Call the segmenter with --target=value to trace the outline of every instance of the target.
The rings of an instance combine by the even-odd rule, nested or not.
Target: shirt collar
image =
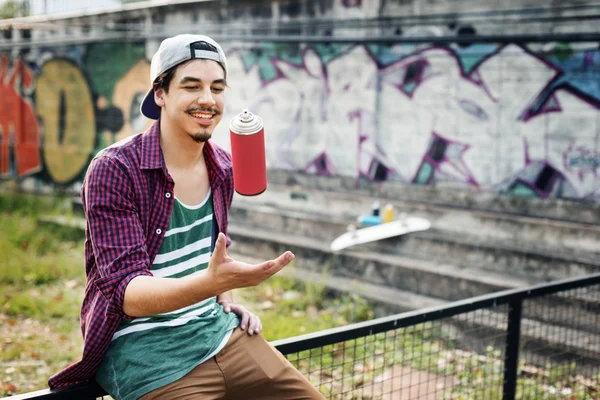
[[[220,185],[224,178],[222,171],[224,171],[227,167],[226,163],[219,155],[215,150],[215,148],[210,141],[205,142],[203,149],[203,153],[208,173],[211,186],[214,189]]]
[[[141,169],[162,169],[165,175],[168,176],[168,173],[160,144],[160,120],[158,120],[143,134],[142,141]],[[211,184],[213,188],[218,186],[223,179],[223,175],[216,171],[222,171],[230,167],[224,158],[219,155],[210,141],[206,141],[203,147],[203,153]]]
[[[160,144],[160,120],[158,120],[142,135],[142,151],[140,169],[162,169],[165,175],[168,175],[164,158]]]

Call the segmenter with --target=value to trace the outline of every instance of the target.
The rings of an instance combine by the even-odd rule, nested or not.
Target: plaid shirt
[[[86,175],[81,195],[86,219],[86,233],[85,252],[87,283],[81,313],[81,327],[84,339],[83,359],[49,378],[49,386],[53,388],[88,382],[95,378],[95,374],[111,342],[112,337],[122,319],[133,319],[122,312],[125,289],[134,277],[142,275],[151,276],[150,268],[158,252],[168,226],[174,201],[174,182],[168,173],[160,145],[160,130],[158,120],[148,131],[104,149],[91,162]],[[230,155],[218,146],[206,141],[203,151],[213,196],[214,217],[212,250],[219,231],[227,232],[227,215],[233,196],[233,179]]]

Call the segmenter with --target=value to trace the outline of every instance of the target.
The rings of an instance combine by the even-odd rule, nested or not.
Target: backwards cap
[[[213,60],[220,64],[224,70],[226,78],[227,74],[227,64],[225,55],[220,45],[208,36],[187,34],[182,34],[163,40],[158,50],[151,60],[150,77],[151,88],[146,95],[141,105],[140,109],[142,114],[147,117],[155,120],[160,118],[160,107],[154,102],[154,92],[152,85],[159,76],[171,68],[185,61],[193,59],[206,59]],[[215,47],[217,51],[197,49],[194,45],[199,42],[205,42]]]

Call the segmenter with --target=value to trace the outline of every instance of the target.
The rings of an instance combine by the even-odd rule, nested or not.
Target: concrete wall
[[[121,0],[104,0],[100,2],[92,0],[26,0],[29,5],[31,15],[52,14],[76,11],[89,11],[100,8],[114,6],[118,6],[122,4]]]
[[[9,36],[0,35],[0,43],[14,43],[0,51],[0,177],[39,190],[77,189],[90,158],[101,148],[147,127],[150,122],[139,116],[138,105],[148,87],[149,59],[158,47],[160,36],[184,32],[245,35],[247,42],[224,42],[231,68],[226,120],[247,106],[265,119],[269,169],[355,179],[358,185],[366,181],[382,187],[391,182],[457,188],[523,197],[579,199],[600,203],[600,53],[596,43],[546,43],[529,46],[474,43],[464,45],[336,43],[325,42],[308,44],[252,41],[252,35],[315,34],[326,36],[396,35],[400,37],[454,35],[467,26],[482,34],[586,31],[596,21],[566,18],[574,15],[585,16],[589,9],[563,9],[573,5],[586,6],[586,2],[514,0],[503,2],[501,9],[492,1],[343,0],[255,1],[228,0],[139,9],[32,24],[20,22]],[[120,42],[102,40],[105,34],[139,28],[139,41]],[[214,139],[228,148],[227,123],[221,124]],[[66,46],[59,43],[75,38],[98,39],[94,43]],[[544,6],[544,11],[501,14],[508,9]],[[57,44],[29,47],[24,43],[29,36],[34,40],[52,40]],[[550,17],[562,17],[561,23],[549,21]],[[472,11],[494,12],[474,16]],[[544,21],[522,23],[534,17]]]
[[[5,29],[9,26],[32,30],[31,36],[35,38],[59,37],[65,31],[71,31],[78,26],[85,28],[79,37],[101,37],[102,33],[116,29],[147,28],[149,22],[153,27],[145,32],[170,34],[180,31],[200,30],[213,35],[234,33],[246,36],[259,34],[322,35],[338,37],[372,35],[395,35],[402,37],[455,35],[461,32],[472,32],[485,35],[500,34],[543,34],[585,32],[597,32],[599,4],[585,0],[504,0],[500,2],[495,0],[235,0],[199,0],[193,3],[186,0],[174,0],[167,2],[156,0],[149,0],[132,3],[122,10],[114,9],[115,0],[102,3],[102,10],[93,15],[91,6],[82,11],[79,2],[65,2],[60,9],[72,11],[69,16],[37,15],[32,18],[0,21],[0,28]],[[4,30],[0,36],[0,44],[11,39],[11,33]],[[12,33],[13,40],[18,34],[15,29]]]
[[[577,50],[566,44],[543,46],[544,51],[512,45],[503,46],[475,44],[465,47],[394,45],[390,46],[318,44],[303,46],[296,44],[268,43],[250,46],[245,43],[225,43],[231,71],[225,122],[246,106],[264,118],[267,137],[268,168],[347,177],[384,184],[391,181],[414,184],[472,188],[488,192],[543,198],[557,197],[600,201],[600,86],[599,81],[600,50]],[[25,187],[38,189],[64,187],[76,190],[91,156],[106,145],[144,129],[150,123],[138,114],[139,103],[148,86],[149,65],[144,44],[97,43],[86,45],[50,48],[36,52],[35,58],[14,58],[7,54],[0,56],[0,172],[4,180],[18,179]],[[221,123],[214,140],[228,148],[227,123]]]
[[[350,176],[376,181],[396,180],[421,184],[447,183],[541,197],[600,198],[600,148],[598,65],[600,54],[597,50],[573,51],[559,45],[542,54],[517,46],[474,45],[467,47],[412,46],[316,45],[299,49],[287,46],[248,50],[230,49],[232,88],[228,110],[233,112],[247,106],[264,116],[269,137],[267,148],[270,168],[300,170],[312,173]],[[227,137],[223,131],[217,138],[225,143]]]

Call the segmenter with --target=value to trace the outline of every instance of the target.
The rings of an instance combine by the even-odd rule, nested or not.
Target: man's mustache
[[[196,107],[185,110],[187,113],[202,112],[210,112],[216,114],[216,115],[221,114],[221,112],[218,108],[214,107],[204,108],[206,107]]]

